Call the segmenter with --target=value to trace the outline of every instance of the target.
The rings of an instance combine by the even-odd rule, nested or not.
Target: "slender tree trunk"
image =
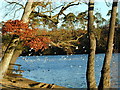
[[[107,49],[104,60],[103,67],[101,71],[101,76],[99,85],[99,89],[102,90],[104,88],[110,88],[110,64],[112,56],[113,48],[113,44],[114,36],[115,26],[116,16],[117,6],[118,0],[113,0],[112,10],[111,15],[110,23],[109,32],[107,45]]]
[[[15,64],[16,61],[19,56],[22,52],[22,49],[15,49],[14,54],[13,52],[12,59],[11,58],[10,63]],[[13,65],[9,65],[8,69],[13,69],[15,67]],[[7,74],[13,72],[11,70],[7,70]]]
[[[29,17],[33,9],[32,10],[32,5],[34,0],[28,0],[28,1],[25,6],[24,12],[22,16],[21,20],[26,23],[29,21]]]
[[[30,1],[30,0],[26,3],[26,6],[23,14],[21,20],[24,22],[28,22],[29,20],[29,16],[32,11],[31,7],[33,2],[33,0]],[[10,63],[14,64],[15,63],[17,59],[20,55],[22,53],[22,49],[20,50],[15,49],[15,50],[11,59]],[[14,68],[13,65],[8,65],[10,66],[7,68],[12,69]],[[10,73],[9,69],[7,72],[8,73]]]
[[[88,9],[88,27],[89,41],[89,45],[90,51],[88,57],[87,68],[86,77],[87,81],[87,85],[88,89],[93,88],[97,88],[96,83],[95,77],[94,66],[94,62],[96,47],[96,38],[95,37],[93,25],[94,21],[93,16],[94,4],[94,0],[90,0],[89,2]]]
[[[0,63],[0,79],[3,78],[3,77],[5,74],[9,66],[10,60],[12,59],[14,52],[15,48],[18,44],[19,40],[19,37],[13,36],[12,40],[8,46],[8,47],[5,52],[3,57],[2,58],[1,62]],[[21,20],[26,23],[28,22],[30,13],[31,13],[33,9],[32,8],[33,0],[28,0],[25,6],[24,12],[22,17]]]
[[[14,35],[11,41],[4,54],[0,63],[0,78],[1,80],[4,75],[9,65],[9,63],[13,54],[14,51],[19,41],[19,38],[15,36]]]

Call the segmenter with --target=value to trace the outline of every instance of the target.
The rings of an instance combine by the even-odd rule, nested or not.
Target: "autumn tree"
[[[32,6],[37,8],[37,9],[32,11],[32,13],[31,13],[29,18],[30,20],[29,19],[29,24],[32,28],[44,26],[48,25],[50,29],[50,26],[52,28],[56,27],[56,26],[59,22],[59,16],[65,13],[62,13],[68,8],[75,5],[79,5],[79,1],[78,3],[75,3],[76,1],[71,2],[65,5],[61,5],[56,7],[49,10],[45,9],[52,5],[52,2],[47,1],[49,2],[44,1],[46,2],[33,2],[33,5]],[[54,11],[58,9],[59,8],[61,8],[59,12],[57,13],[59,14],[51,15],[51,11],[53,14]],[[13,2],[12,3],[8,2],[8,3],[12,4],[16,3],[15,4],[17,3]],[[50,15],[48,14],[46,13],[50,13]],[[42,21],[42,25],[41,23]]]
[[[22,21],[17,20],[11,21],[13,20],[8,20],[10,21],[7,21],[4,25],[2,29],[3,31],[3,35],[8,34],[12,35],[13,36],[19,37],[19,42],[17,43],[20,43],[24,46],[29,46],[31,48],[35,49],[35,51],[38,51],[39,49],[43,49],[42,50],[47,48],[48,47],[48,43],[50,43],[50,40],[48,38],[44,37],[44,32],[41,36],[37,34],[38,29],[30,29],[27,24],[22,22]]]
[[[13,35],[12,39],[9,44],[3,56],[1,61],[0,62],[0,79],[4,76],[9,66],[9,64],[11,60],[14,53],[15,49],[18,44],[19,40],[19,37],[15,35]],[[27,23],[29,18],[30,13],[32,12],[33,8],[32,9],[33,0],[28,0],[28,2],[26,3],[23,15],[21,19],[24,23]]]
[[[45,4],[44,4],[40,2],[34,2],[34,0],[28,0],[25,6],[25,7],[21,4],[14,2],[10,2],[6,1],[10,4],[13,4],[22,6],[22,7],[24,10],[21,20],[25,23],[29,23],[28,22],[30,18],[30,14],[34,13],[36,15],[39,17],[42,17],[51,21],[52,21],[52,23],[56,24],[54,25],[58,24],[58,22],[59,16],[63,14],[63,10],[64,11],[71,6],[78,5],[79,5],[79,3],[75,4],[73,3],[76,1],[71,2],[65,6],[62,6],[62,7],[59,13],[54,16],[48,17],[50,16],[46,14],[42,14],[45,12],[40,12],[35,11],[35,8],[38,6],[46,7],[49,3],[49,2]],[[10,61],[13,61],[13,63],[16,61],[17,57],[21,54],[22,50],[17,50],[16,48],[19,42],[19,38],[20,39],[18,35],[13,35],[13,37],[8,46],[7,47],[7,48],[4,54],[0,63],[1,64],[0,67],[1,71],[0,69],[0,76],[4,75],[9,65]],[[17,55],[15,55],[16,53],[17,51]],[[39,11],[39,9],[37,10]],[[15,60],[12,60],[13,59]]]
[[[22,21],[28,23],[29,22],[29,18],[31,17],[29,17],[31,13],[36,7],[37,6],[39,5],[35,5],[35,2],[32,2],[35,0],[30,0],[32,1],[28,0],[27,4],[26,2],[25,8],[24,5],[21,4],[17,2],[10,2],[8,1],[6,2],[10,4],[8,5],[14,5],[14,8],[16,6],[20,6],[20,8],[18,8],[15,12],[15,13],[21,9],[24,9],[24,12],[21,19]],[[10,61],[10,63],[15,63],[16,61],[16,60],[22,52],[23,51],[23,47],[21,43],[18,43],[18,45],[16,45],[16,47],[13,53],[12,57]],[[9,68],[14,68],[11,66],[9,66]],[[42,4],[41,3],[41,5],[42,5]]]

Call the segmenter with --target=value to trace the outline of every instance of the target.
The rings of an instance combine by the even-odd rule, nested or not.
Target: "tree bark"
[[[26,3],[24,12],[22,16],[21,20],[26,23],[29,21],[29,16],[32,11],[32,6],[33,0],[30,1],[30,0]],[[22,49],[17,50],[16,48],[11,59],[10,63],[14,64],[15,63],[17,59],[20,55],[22,53]],[[7,68],[12,69],[14,68],[13,65],[8,65],[10,66]],[[7,73],[11,73],[8,69]]]
[[[93,24],[94,24],[93,14],[94,6],[94,0],[90,0],[88,6],[88,28],[89,42],[89,49],[90,49],[88,57],[87,68],[86,77],[87,81],[87,85],[88,89],[93,88],[97,88],[96,84],[95,75],[94,69],[94,65],[95,59],[94,61],[95,56],[96,46],[96,40],[94,32]]]
[[[22,49],[15,49],[15,50],[10,61],[10,63],[15,64],[15,63],[17,59],[20,55],[22,53]],[[15,67],[13,65],[9,65],[8,69],[13,69]],[[7,70],[7,74],[13,72],[11,70]]]
[[[5,52],[0,63],[0,79],[2,79],[4,75],[5,74],[7,69],[9,65],[9,63],[13,54],[14,51],[19,41],[19,38],[15,36],[13,36],[13,37]]]
[[[112,10],[111,15],[110,23],[109,32],[107,45],[107,49],[105,55],[103,66],[101,72],[101,76],[99,85],[99,89],[101,90],[105,88],[110,88],[110,64],[112,56],[113,48],[113,44],[114,36],[115,26],[116,16],[117,6],[118,0],[113,0]]]
[[[28,0],[25,6],[24,12],[22,16],[21,20],[26,23],[29,21],[29,17],[33,9],[32,6],[34,0]]]
[[[19,37],[13,36],[12,40],[8,46],[8,47],[5,52],[0,63],[0,79],[3,78],[3,77],[5,74],[9,66],[10,60],[12,59],[15,48],[18,44],[19,40]],[[22,18],[20,19],[24,22],[27,23],[29,20],[28,21],[29,17],[29,16],[33,9],[32,8],[33,0],[28,0],[25,6],[25,7]]]

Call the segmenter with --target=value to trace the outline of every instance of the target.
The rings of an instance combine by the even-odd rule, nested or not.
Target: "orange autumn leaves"
[[[45,32],[42,32],[41,30],[41,35],[38,35],[38,30],[40,29],[33,29],[29,28],[28,24],[26,23],[21,22],[23,21],[17,20],[9,20],[6,22],[5,23],[2,29],[3,31],[3,35],[8,35],[6,34],[14,35],[18,35],[21,41],[25,42],[24,43],[23,45],[25,46],[29,46],[29,47],[34,49],[36,51],[40,50],[39,49],[43,50],[47,48],[48,48],[48,44],[50,43],[50,39],[47,37],[45,37]]]

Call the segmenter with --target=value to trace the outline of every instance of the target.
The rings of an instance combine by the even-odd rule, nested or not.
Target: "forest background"
[[[45,31],[46,35],[46,37],[48,37],[52,40],[52,44],[49,44],[49,46],[47,49],[43,50],[40,49],[36,52],[33,48],[32,50],[29,46],[25,46],[24,48],[20,46],[18,46],[18,49],[24,49],[24,50],[21,55],[25,56],[42,55],[60,55],[83,54],[89,54],[88,39],[85,39],[88,37],[87,32],[87,21],[88,17],[87,10],[87,4],[83,3],[78,5],[77,5],[67,8],[64,12],[65,15],[61,15],[59,21],[59,22],[57,25],[52,22],[49,20],[43,17],[39,17],[39,16],[34,17],[33,12],[31,15],[31,20],[32,28],[39,27],[40,30]],[[97,43],[96,53],[105,53],[107,42],[108,30],[110,18],[111,7],[112,3],[110,1],[108,2],[95,0],[95,10],[94,15],[95,23],[94,21],[95,32]],[[15,6],[15,7],[11,5],[7,6],[8,3],[7,2],[3,0],[1,3],[0,1],[1,7],[0,7],[2,14],[0,14],[2,18],[0,18],[1,24],[1,26],[3,22],[1,21],[6,21],[10,19],[14,20],[18,19],[19,20],[21,18],[22,14],[23,11],[19,8],[21,8],[19,5]],[[66,4],[70,2],[64,2],[60,1],[58,2],[53,2],[50,4],[46,5],[46,7],[42,7],[41,11],[46,12],[43,14],[48,15],[54,15],[59,12],[63,4]],[[116,27],[114,44],[114,48],[113,52],[116,53],[116,52],[120,52],[119,46],[120,40],[120,34],[119,27],[120,29],[119,23],[118,12],[117,14]],[[3,53],[5,50],[7,45],[11,39],[12,38],[8,35],[3,36],[3,38],[1,34],[2,41],[0,42],[3,42]],[[52,12],[47,12],[45,11],[50,11],[50,9],[56,9]],[[21,2],[24,6],[25,2],[21,0],[20,4]],[[16,9],[12,9],[16,7],[18,8]],[[37,32],[40,34],[41,34],[41,32]]]

